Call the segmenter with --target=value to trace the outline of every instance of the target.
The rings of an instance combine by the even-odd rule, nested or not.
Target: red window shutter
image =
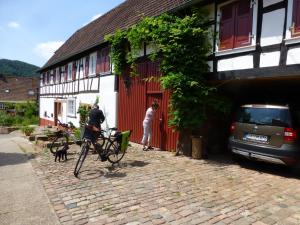
[[[294,28],[294,30],[292,36],[300,36],[300,0],[294,0],[293,18]]]
[[[56,75],[57,77],[56,73],[57,75],[56,71],[57,72],[55,67],[53,77],[53,83],[56,83]]]
[[[101,73],[105,72],[104,61],[105,60],[104,57],[104,51],[103,50],[105,49],[102,49],[100,53],[100,73]]]
[[[68,65],[69,64],[65,65],[65,81],[69,80],[68,79]]]
[[[229,49],[233,48],[234,42],[234,24],[235,12],[235,5],[234,3],[223,6],[221,9],[220,32],[220,42],[219,49],[222,50]]]
[[[252,32],[252,10],[250,7],[250,0],[241,0],[243,1],[239,1],[236,5],[236,12],[235,27],[235,31],[234,48],[239,47],[246,46],[251,44],[251,40],[249,36]]]
[[[103,57],[104,55],[104,72],[109,72],[110,70],[110,59],[109,52],[110,54],[109,49],[109,47],[107,47],[104,52]]]
[[[72,79],[75,80],[76,80],[76,61],[74,61],[72,67]]]
[[[97,70],[101,73],[109,72],[110,70],[110,62],[109,53],[109,49],[108,47],[106,48],[101,49],[101,50],[98,55],[97,67],[97,69],[99,64],[99,70]]]
[[[58,83],[61,83],[61,67],[59,67],[58,74],[59,72],[58,76],[58,80],[59,78]]]
[[[101,51],[97,51],[96,58],[97,56],[96,61],[96,74],[98,74],[102,72],[101,67],[101,58],[102,60],[101,55]]]
[[[50,81],[50,72],[51,71],[47,72],[47,82],[49,85]]]
[[[88,56],[84,59],[86,60],[85,65],[85,76],[87,77],[89,73],[89,56]]]

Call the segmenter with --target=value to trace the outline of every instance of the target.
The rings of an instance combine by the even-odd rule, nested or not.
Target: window
[[[43,73],[40,78],[40,85],[43,86],[45,81],[44,79],[45,75]]]
[[[99,65],[100,73],[107,73],[111,71],[110,60],[109,52],[109,48],[108,47],[101,50],[99,56],[100,54]]]
[[[300,0],[294,0],[293,9],[293,20],[291,29],[292,33],[292,37],[299,36],[300,36]]]
[[[79,78],[84,78],[85,70],[85,60],[86,62],[85,58],[81,58],[81,59],[77,61],[77,68],[78,66],[77,71],[77,73]]]
[[[290,116],[289,111],[288,109],[268,108],[255,108],[241,107],[237,114],[237,122],[242,123],[256,124],[258,125],[277,126],[290,127],[291,125],[291,120]]]
[[[96,73],[96,65],[97,53],[92,53],[94,54],[90,54],[89,61],[89,75],[95,75]]]
[[[68,99],[67,104],[67,112],[68,116],[75,117],[76,113],[76,106],[75,108],[76,100],[74,99]]]
[[[53,84],[54,82],[54,70],[51,70],[50,75],[50,84]]]
[[[252,11],[251,7],[250,0],[239,0],[241,1],[234,2],[221,7],[220,10],[221,15],[220,22],[220,26],[219,30],[220,36],[219,50],[224,50],[247,46],[251,45],[252,23]]]
[[[56,68],[56,78],[55,79],[56,83],[60,83],[61,81],[61,75],[59,69],[60,68]]]
[[[68,65],[67,78],[68,82],[70,80],[72,80],[72,67],[73,67],[72,63],[69,63]]]
[[[34,96],[35,94],[34,90],[28,90],[28,95],[30,96]]]
[[[48,85],[50,82],[50,72],[47,72],[47,81],[46,81]]]
[[[5,103],[0,103],[0,109],[3,109],[1,110],[5,109]]]
[[[62,67],[61,68],[61,75],[60,79],[61,77],[61,81],[62,83],[65,79],[66,80],[65,70],[65,66],[64,66]]]

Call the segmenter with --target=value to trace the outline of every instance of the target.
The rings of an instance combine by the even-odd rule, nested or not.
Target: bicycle
[[[49,149],[52,154],[55,155],[58,151],[63,149],[64,148],[68,149],[70,143],[75,143],[79,145],[81,145],[81,141],[75,136],[75,132],[74,131],[75,127],[71,124],[65,124],[58,120],[58,126],[62,128],[56,132],[55,131],[55,136],[53,140],[50,145]],[[71,142],[70,140],[71,138]]]
[[[105,133],[102,129],[98,134],[99,136],[94,144],[90,137],[85,132],[89,130],[89,132],[94,129],[87,125],[84,132],[83,137],[83,141],[82,148],[75,166],[74,171],[74,176],[77,177],[90,148],[92,143],[96,149],[98,155],[98,159],[101,159],[101,161],[106,161],[106,159],[113,164],[118,163],[124,156],[127,148],[130,135],[132,131],[127,131],[127,133],[123,132],[124,133],[118,132],[116,128],[112,128],[108,129],[108,133],[107,137],[103,134]],[[125,133],[127,138],[123,144],[124,135]]]

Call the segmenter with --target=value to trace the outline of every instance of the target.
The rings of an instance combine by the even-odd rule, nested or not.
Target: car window
[[[288,109],[270,108],[255,108],[241,107],[238,112],[237,115],[237,122],[243,123],[247,123],[261,125],[277,126],[286,127],[290,127],[291,121],[289,111]]]

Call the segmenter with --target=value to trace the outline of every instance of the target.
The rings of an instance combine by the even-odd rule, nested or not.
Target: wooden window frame
[[[67,72],[67,81],[72,81],[73,79],[73,72],[72,74],[73,70],[73,63],[71,62],[72,63],[68,63],[68,65],[67,69],[68,67]]]
[[[231,1],[224,4],[220,6],[219,11],[221,15],[219,22],[219,28],[218,47],[218,51],[224,51],[231,50],[239,48],[251,47],[252,46],[253,28],[253,9],[254,5],[251,2],[251,0],[250,1],[249,5],[250,13],[250,21],[249,42],[246,44],[240,44],[237,42],[238,36],[237,34],[238,28],[237,20],[238,16],[238,6],[240,5],[237,3],[244,0],[239,0],[237,1]],[[235,8],[233,10],[232,8],[233,18],[233,22],[234,26],[232,35],[233,35],[232,45],[228,47],[222,47],[221,49],[221,45],[222,39],[221,41],[221,36],[222,8],[223,8],[229,5],[233,5],[231,6]],[[251,5],[251,3],[252,4],[252,8]]]
[[[58,67],[54,70],[56,70],[56,76],[55,83],[58,84],[61,82],[61,77],[60,79],[61,76],[59,67]]]
[[[110,51],[110,47],[104,47],[106,48],[102,48],[99,52],[99,55],[97,63],[98,70],[100,74],[110,74],[111,72],[111,66]]]
[[[300,4],[300,1],[298,0],[293,0],[293,7],[292,18],[291,35],[292,38],[296,37],[300,37],[300,21],[298,25],[297,23],[297,27],[295,23],[295,21],[297,16],[300,16],[300,12],[297,13],[296,3]],[[300,7],[299,5],[298,7]],[[296,30],[298,31],[295,31]]]
[[[60,67],[60,83],[62,83],[66,81],[65,78],[65,74],[66,70],[65,72],[65,66],[61,66],[63,67]]]
[[[97,61],[97,52],[93,52],[95,53],[91,53],[89,56],[89,76],[94,76],[96,75]]]
[[[67,116],[70,117],[76,117],[76,98],[69,98],[67,101]],[[73,102],[72,110],[70,110],[70,105],[71,103],[69,102]]]

